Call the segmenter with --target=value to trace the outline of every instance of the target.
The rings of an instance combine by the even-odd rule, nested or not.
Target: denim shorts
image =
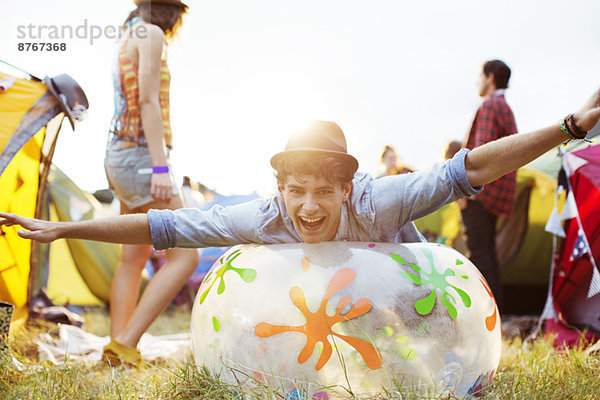
[[[153,166],[152,160],[147,146],[139,146],[120,149],[119,141],[111,141],[107,148],[104,164],[109,187],[118,199],[132,209],[151,203],[155,201],[152,197],[150,193],[152,173],[150,172]],[[179,191],[175,181],[170,163],[167,161],[169,165],[171,177],[173,181],[173,195],[179,195]]]

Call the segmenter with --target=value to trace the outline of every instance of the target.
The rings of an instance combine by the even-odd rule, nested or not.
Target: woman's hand
[[[170,173],[153,173],[151,180],[151,195],[154,200],[168,203],[173,196],[173,182]]]

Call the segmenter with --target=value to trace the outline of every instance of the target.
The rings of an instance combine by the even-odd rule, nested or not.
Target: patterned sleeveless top
[[[127,41],[132,35],[131,26],[142,19],[136,17],[129,21],[126,25],[119,43],[119,50],[113,70],[113,81],[115,97],[115,112],[111,124],[110,132],[129,141],[134,141],[142,144],[146,143],[140,116],[138,74],[138,65],[131,60],[126,50]],[[170,123],[169,100],[170,75],[166,60],[166,55],[163,50],[161,61],[159,100],[161,109],[164,140],[168,148],[172,148],[172,135]]]

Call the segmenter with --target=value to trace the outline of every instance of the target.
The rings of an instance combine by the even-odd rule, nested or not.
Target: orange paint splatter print
[[[345,341],[357,350],[361,355],[370,369],[375,369],[381,367],[382,361],[380,353],[372,344],[359,338],[342,335],[333,331],[334,325],[342,321],[353,319],[365,314],[371,310],[371,303],[366,299],[362,299],[355,303],[345,315],[341,314],[342,309],[351,302],[351,296],[346,296],[339,300],[334,316],[329,316],[326,312],[326,307],[329,300],[333,295],[348,286],[354,281],[356,274],[352,269],[344,268],[334,274],[327,287],[325,294],[318,310],[313,313],[308,308],[303,290],[298,287],[292,287],[289,294],[292,302],[304,315],[306,319],[306,324],[299,326],[278,326],[263,322],[255,325],[255,332],[257,336],[265,338],[286,332],[298,332],[307,336],[306,344],[298,356],[298,363],[305,363],[313,353],[317,343],[322,342],[323,349],[316,365],[316,370],[320,370],[329,360],[333,351],[332,346],[328,339],[329,334],[335,336]]]
[[[495,299],[491,290],[488,284],[487,283],[480,274],[480,280],[487,292],[494,301],[494,309],[492,314],[486,317],[485,322],[486,327],[488,331],[492,331],[494,328],[496,324],[497,318],[497,305],[495,301]]]
[[[305,256],[303,256],[301,262],[302,268],[304,272],[308,272],[310,268],[310,260]]]

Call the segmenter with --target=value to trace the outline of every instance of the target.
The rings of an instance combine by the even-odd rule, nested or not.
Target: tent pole
[[[38,184],[38,188],[34,218],[39,218],[42,211],[44,194],[46,189],[48,176],[60,129],[64,118],[64,114],[60,113],[50,121],[46,126],[45,137],[42,146],[40,168],[41,173]],[[38,262],[38,254],[40,247],[40,243],[36,241],[32,241],[31,245],[30,266],[28,285],[27,303],[29,305],[34,293],[37,276]],[[49,148],[45,152],[46,138],[53,134]]]

